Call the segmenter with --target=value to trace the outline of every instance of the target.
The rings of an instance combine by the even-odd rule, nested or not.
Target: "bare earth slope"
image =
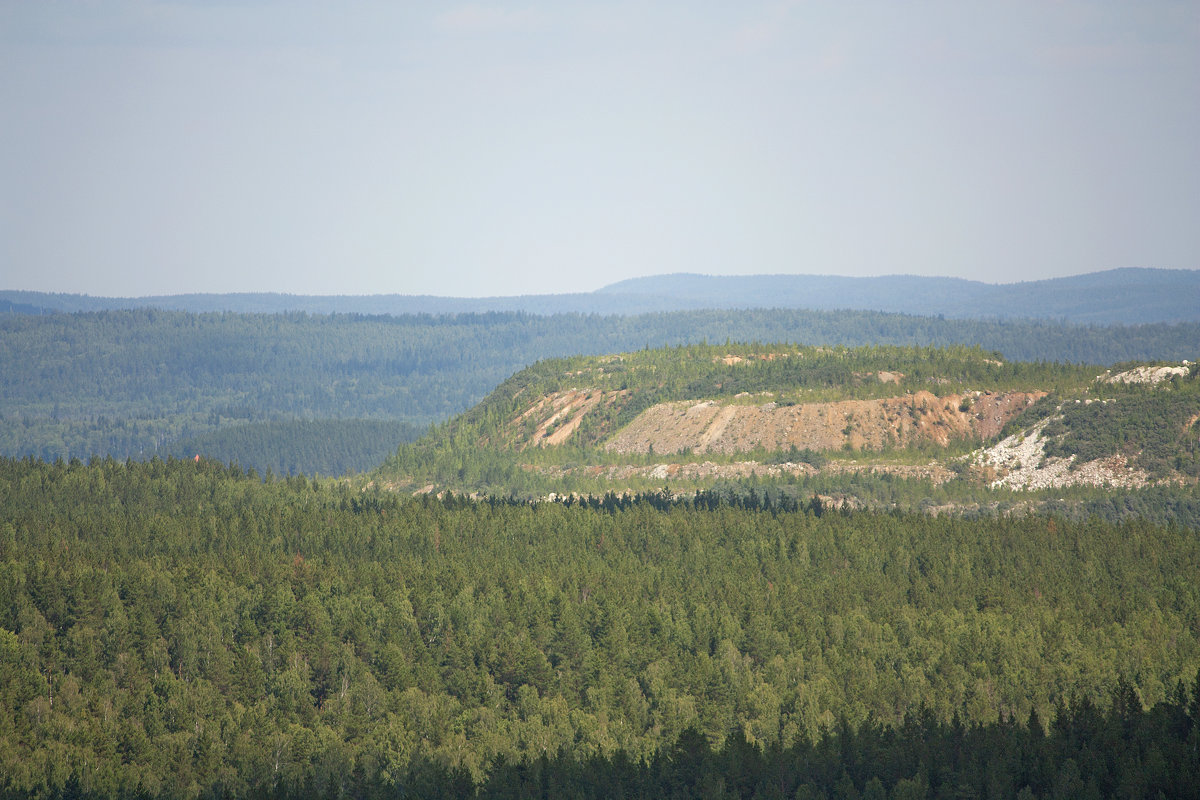
[[[605,444],[607,451],[621,453],[738,453],[760,448],[770,451],[795,449],[835,450],[847,445],[854,449],[878,450],[890,445],[901,446],[929,443],[945,446],[955,440],[982,440],[997,434],[1007,422],[1045,393],[1026,392],[957,394],[941,396],[922,391],[910,395],[880,399],[785,405],[768,402],[759,404],[723,403],[712,401],[662,403],[649,408]]]

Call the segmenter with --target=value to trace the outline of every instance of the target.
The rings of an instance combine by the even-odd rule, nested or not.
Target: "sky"
[[[1155,1],[861,2],[422,2],[276,0],[0,0],[0,288],[132,297],[193,292],[384,293],[484,296],[590,291],[624,278],[667,273],[741,274],[942,275],[1003,283],[1125,267],[1200,268],[1200,3]]]

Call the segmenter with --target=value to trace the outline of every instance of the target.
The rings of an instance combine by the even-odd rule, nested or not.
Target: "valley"
[[[0,794],[14,798],[631,796],[800,797],[1080,796],[1083,774],[1100,795],[1140,795],[1129,786],[1175,791],[1194,770],[1199,693],[1200,377],[1190,327],[1113,331],[1010,325],[992,328],[1059,357],[1022,359],[975,345],[913,343],[924,328],[970,336],[979,329],[933,320],[756,313],[635,319],[211,317],[136,311],[7,322],[3,441],[37,441],[48,459],[13,452],[0,460]],[[836,326],[853,342],[863,322],[900,325],[895,343],[800,343],[781,337],[712,337],[736,321],[743,331],[778,332],[803,319]],[[1141,357],[1071,360],[1065,352],[1111,356],[1136,348]],[[339,465],[337,475],[302,474],[313,464]],[[107,454],[72,455],[89,443]]]

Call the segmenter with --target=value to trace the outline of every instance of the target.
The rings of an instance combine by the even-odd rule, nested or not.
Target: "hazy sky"
[[[470,296],[591,290],[621,278],[668,272],[953,275],[1002,283],[1128,266],[1200,268],[1200,2],[1182,2],[754,2],[337,2],[0,0],[0,287],[118,295],[242,291],[355,294],[394,292]]]

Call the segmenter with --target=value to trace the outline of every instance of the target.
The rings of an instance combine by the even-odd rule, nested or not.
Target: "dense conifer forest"
[[[370,466],[379,464],[394,454],[397,444],[416,440],[425,430],[409,423],[374,419],[324,419],[263,422],[221,426],[214,430],[164,446],[164,454],[182,457],[201,454],[221,462],[252,466],[261,471],[281,475],[313,475],[340,476],[364,471]]]
[[[299,477],[268,479],[205,459],[110,460],[0,460],[0,779],[6,797],[390,796],[1029,797],[1137,796],[1196,797],[1200,641],[1200,537],[1184,527],[1039,517],[964,520],[905,514],[837,513],[809,499],[650,495],[558,503],[404,497]]]

